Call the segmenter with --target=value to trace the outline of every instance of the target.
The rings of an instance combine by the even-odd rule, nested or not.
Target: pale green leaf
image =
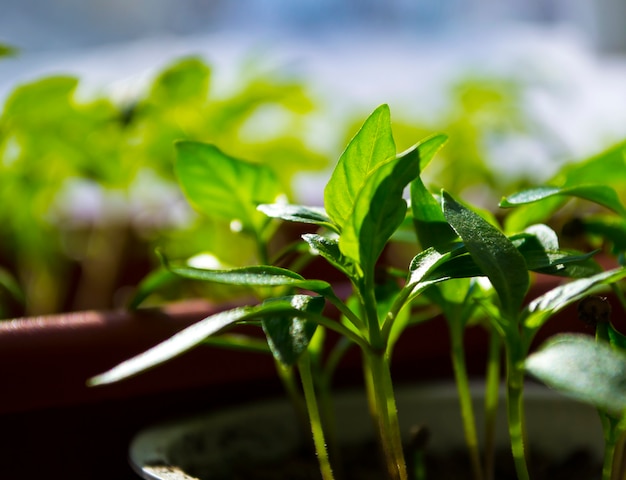
[[[525,363],[526,371],[542,381],[547,385],[567,395],[594,406],[608,413],[622,417],[626,410],[626,355],[610,347],[608,343],[595,341],[592,337],[580,335],[564,334],[548,340],[539,350],[528,357]]]
[[[325,188],[324,195],[324,205],[329,216],[341,229],[351,214],[357,197],[366,179],[378,165],[396,155],[396,149],[391,128],[389,106],[381,105],[371,114],[343,152]]]
[[[366,275],[372,275],[375,264],[388,240],[405,219],[407,207],[403,194],[405,188],[419,173],[419,164],[420,160],[419,151],[417,146],[379,165],[367,178],[355,202],[353,210],[342,231],[339,241],[339,246],[342,253],[356,262]]]
[[[135,375],[170,360],[202,343],[206,338],[236,324],[236,323],[279,313],[287,313],[298,314],[289,301],[284,301],[253,307],[242,307],[229,310],[212,315],[188,327],[148,350],[119,364],[111,369],[88,380],[88,384],[92,386],[116,382]]]
[[[540,187],[528,189],[511,195],[503,199],[500,203],[500,207],[507,208],[538,202],[550,197],[559,196],[571,196],[585,199],[603,206],[623,216],[626,216],[626,209],[621,203],[617,194],[614,189],[607,185],[576,185],[578,186],[560,187]]]
[[[244,229],[259,232],[267,218],[257,210],[257,205],[264,203],[272,203],[283,193],[275,175],[269,167],[261,164],[255,164],[229,156],[213,145],[190,141],[176,142],[177,159],[175,165],[175,171],[184,192],[191,204],[207,216],[224,220],[228,222],[240,222]]]

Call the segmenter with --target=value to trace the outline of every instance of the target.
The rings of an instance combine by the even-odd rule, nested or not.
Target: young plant
[[[168,273],[190,278],[255,290],[262,302],[249,306],[242,306],[207,317],[147,351],[90,380],[92,385],[118,381],[160,364],[242,323],[260,326],[266,335],[267,345],[280,365],[298,365],[313,437],[324,480],[334,478],[333,459],[326,449],[329,427],[319,403],[321,382],[312,362],[317,362],[321,351],[319,333],[326,329],[337,332],[345,345],[352,344],[361,350],[366,393],[384,461],[386,479],[404,480],[408,478],[391,374],[391,360],[394,346],[405,329],[415,321],[411,306],[417,298],[429,298],[447,314],[455,337],[455,347],[459,347],[463,330],[476,310],[476,300],[488,314],[494,331],[504,343],[507,354],[509,422],[519,479],[528,478],[524,456],[521,407],[523,364],[534,334],[551,315],[598,285],[626,277],[626,269],[599,273],[558,288],[522,308],[529,282],[529,270],[566,274],[574,264],[576,276],[590,271],[584,267],[589,256],[560,251],[553,231],[540,225],[510,238],[445,192],[436,198],[426,190],[419,176],[447,139],[442,135],[431,136],[398,154],[391,128],[389,108],[383,104],[370,115],[342,154],[324,190],[324,209],[276,202],[262,194],[264,182],[245,185],[243,204],[240,200],[238,179],[245,183],[254,176],[215,147],[190,141],[178,144],[180,181],[191,200],[205,209],[224,211],[226,216],[239,220],[242,233],[252,236],[259,247],[259,264],[231,269],[204,268],[193,261],[163,261]],[[271,218],[310,224],[317,232],[303,235],[298,245],[306,245],[310,251],[326,260],[351,282],[353,293],[342,300],[328,281],[306,278],[293,269],[264,264],[270,260],[265,249],[275,226]],[[386,269],[380,256],[408,219],[412,218],[422,249],[412,260],[402,282],[387,281],[397,276],[397,269]],[[460,361],[455,368],[460,384],[468,442],[475,453],[477,444],[467,403],[461,348],[452,356]],[[489,294],[476,295],[476,277],[488,277],[498,299],[492,302]],[[326,304],[334,306],[342,314],[339,320],[328,316]],[[143,299],[159,281],[140,288],[139,300]],[[411,209],[403,195],[411,185]],[[478,461],[474,461],[476,478],[481,475]]]
[[[445,192],[443,198],[443,208],[446,219],[462,239],[468,251],[483,273],[491,282],[499,300],[498,304],[482,303],[491,321],[492,326],[499,334],[503,342],[506,355],[507,410],[512,451],[518,479],[524,480],[529,478],[524,441],[523,406],[524,362],[529,353],[535,335],[551,316],[586,295],[599,285],[614,283],[626,276],[626,270],[620,269],[592,274],[594,270],[583,268],[586,276],[556,288],[535,299],[522,308],[529,284],[528,263],[517,246],[500,231],[479,216],[457,202]],[[532,241],[539,241],[542,248],[525,258],[532,258],[536,253],[547,258],[558,250],[556,236],[542,228]],[[563,264],[555,269],[562,275],[568,267]],[[582,274],[577,265],[573,270],[574,277]]]

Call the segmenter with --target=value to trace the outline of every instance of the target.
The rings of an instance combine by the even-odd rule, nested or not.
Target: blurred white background
[[[525,84],[524,107],[537,124],[560,143],[560,157],[580,158],[626,137],[626,0],[234,0],[55,0],[0,0],[0,41],[19,47],[19,56],[0,62],[0,99],[9,93],[15,84],[48,74],[67,73],[81,76],[83,89],[106,90],[120,96],[131,94],[168,62],[185,54],[201,54],[214,68],[214,87],[227,89],[237,80],[242,65],[253,64],[262,69],[302,77],[326,107],[325,118],[312,133],[326,139],[333,131],[327,115],[358,111],[367,113],[380,103],[389,103],[394,112],[422,117],[435,116],[445,104],[447,87],[461,76],[469,73],[518,78]],[[535,169],[551,154],[527,140],[516,145],[519,168]],[[515,154],[508,164],[516,164]]]

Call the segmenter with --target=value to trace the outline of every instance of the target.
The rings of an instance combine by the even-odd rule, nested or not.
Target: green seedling
[[[330,480],[340,471],[335,457],[326,447],[332,444],[332,424],[325,413],[325,390],[343,349],[354,345],[362,354],[365,389],[384,462],[384,476],[390,480],[408,480],[391,368],[394,346],[407,328],[431,316],[423,314],[425,304],[444,313],[453,332],[453,353],[468,444],[477,480],[482,476],[471,410],[467,408],[467,385],[463,362],[462,335],[465,327],[481,315],[494,335],[492,360],[498,356],[501,341],[506,353],[509,428],[519,479],[528,479],[524,448],[522,403],[524,362],[534,335],[550,316],[602,284],[615,282],[626,276],[624,268],[600,273],[589,265],[591,255],[560,250],[554,231],[542,224],[508,237],[498,228],[448,194],[432,195],[424,186],[420,175],[447,139],[444,135],[432,135],[398,154],[392,133],[389,108],[382,104],[367,119],[342,154],[324,190],[324,209],[273,201],[278,192],[269,173],[228,156],[214,146],[193,142],[179,143],[176,169],[182,186],[190,201],[198,208],[221,212],[226,220],[235,221],[241,234],[250,237],[257,246],[256,263],[238,268],[204,268],[192,260],[171,260],[163,255],[163,270],[144,283],[138,294],[135,307],[155,289],[167,284],[168,275],[247,289],[259,298],[259,302],[214,314],[185,329],[164,342],[88,381],[93,385],[116,382],[156,366],[216,337],[227,345],[229,329],[241,325],[256,325],[265,332],[267,348],[282,368],[297,366],[322,478]],[[421,249],[403,272],[384,263],[384,252],[408,223],[413,223]],[[302,256],[284,266],[282,252],[273,259],[268,250],[279,220],[307,224],[314,230],[285,249]],[[341,299],[329,281],[305,277],[297,270],[312,255],[323,258],[351,283],[352,295]],[[578,278],[523,306],[530,281],[529,270]],[[320,374],[323,334],[327,329],[336,332],[341,340]],[[420,476],[426,475],[419,454],[413,459]],[[340,319],[328,315],[328,304],[340,311]],[[489,285],[483,288],[479,279],[487,277]],[[411,206],[404,197],[409,186]],[[492,379],[490,391],[498,384]]]

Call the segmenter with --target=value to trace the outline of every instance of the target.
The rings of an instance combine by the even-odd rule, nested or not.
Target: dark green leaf
[[[557,196],[572,196],[582,198],[596,203],[614,211],[622,216],[626,216],[626,210],[621,203],[617,194],[614,189],[606,185],[576,185],[578,186],[560,187],[539,187],[526,190],[511,195],[500,202],[500,206],[504,208],[514,207],[520,205],[538,202],[546,198]]]
[[[503,313],[510,319],[516,319],[529,286],[529,276],[527,266],[524,258],[511,241],[501,232],[478,215],[458,203],[449,194],[443,192],[443,210],[446,218],[452,227],[461,238],[468,251],[478,266],[489,279],[498,295]]]
[[[324,227],[337,232],[337,228],[332,222],[323,208],[288,204],[274,203],[276,204],[262,204],[257,207],[259,211],[272,218],[277,218],[288,221],[312,224]]]
[[[591,337],[579,335],[565,334],[550,339],[535,353],[529,356],[525,363],[526,370],[552,388],[621,418],[626,411],[626,355],[613,349],[606,342],[597,342]]]
[[[214,270],[192,267],[183,263],[169,262],[165,265],[172,272],[182,277],[197,280],[233,285],[263,287],[288,286],[310,290],[319,293],[327,291],[331,286],[326,282],[319,280],[307,280],[297,273],[290,270],[278,267],[264,265],[244,267],[226,270]]]
[[[329,217],[342,229],[352,212],[357,198],[367,177],[383,162],[396,155],[396,149],[392,134],[389,107],[385,105],[381,105],[370,115],[342,154],[325,188],[324,195],[324,204]]]
[[[288,366],[295,364],[300,356],[307,348],[316,330],[317,323],[297,316],[276,314],[278,315],[263,318],[262,326],[265,333],[271,350],[275,358],[282,364]],[[313,297],[305,295],[297,295],[278,299],[282,301],[289,301],[295,310],[311,313],[320,314],[325,304],[323,297]],[[264,303],[269,305],[277,299],[272,299]]]
[[[266,216],[257,210],[257,205],[263,203],[272,203],[281,195],[282,191],[277,179],[271,169],[264,165],[250,163],[227,155],[214,146],[198,142],[185,141],[176,143],[177,158],[175,170],[184,192],[192,204],[207,216],[220,218],[229,222],[241,222],[242,227],[258,233],[266,220]]]

